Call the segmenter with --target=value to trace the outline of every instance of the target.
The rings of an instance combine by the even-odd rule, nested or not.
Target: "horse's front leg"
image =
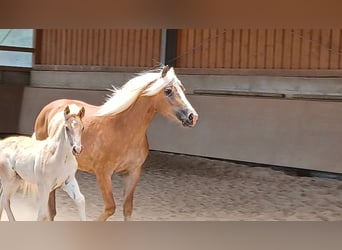
[[[48,207],[49,207],[50,220],[53,221],[56,215],[56,201],[55,203],[56,190],[54,190],[49,193]]]
[[[101,191],[102,195],[105,205],[105,209],[103,213],[99,216],[97,220],[99,221],[103,221],[108,220],[106,219],[115,213],[115,211],[116,207],[113,195],[112,188],[111,174],[107,174],[99,172],[96,173],[97,182]]]
[[[51,216],[50,216],[48,203],[49,201],[49,188],[44,185],[38,185],[39,201],[39,208],[37,221],[49,221],[51,220]]]
[[[127,221],[131,220],[131,217],[133,209],[133,197],[136,185],[137,185],[141,172],[141,166],[140,166],[129,172],[123,177],[124,179],[124,201],[123,208],[124,220]]]
[[[85,204],[85,200],[84,196],[80,191],[78,183],[75,177],[73,177],[64,185],[62,189],[73,199],[78,209],[81,222],[86,220]]]

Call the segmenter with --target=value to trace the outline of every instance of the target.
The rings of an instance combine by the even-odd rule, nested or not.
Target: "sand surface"
[[[135,193],[133,214],[132,219],[138,221],[276,221],[280,220],[293,221],[331,221],[342,220],[342,180],[313,177],[301,177],[289,175],[283,172],[261,167],[251,167],[223,161],[206,159],[197,157],[156,152],[152,151],[144,165],[142,174]],[[88,220],[93,220],[97,218],[103,209],[103,201],[94,175],[78,171],[77,176],[82,193],[86,196],[86,211]],[[13,197],[12,204],[13,213],[17,219],[22,221],[35,220],[37,213],[36,202],[31,198],[24,197],[19,193]],[[68,196],[63,191],[57,190],[57,221],[78,221],[78,214],[76,207]],[[109,221],[123,221],[122,208],[122,184],[120,175],[114,175],[112,179],[114,194],[117,206],[117,210],[114,216],[110,217]],[[2,220],[8,220],[5,211],[2,216]]]

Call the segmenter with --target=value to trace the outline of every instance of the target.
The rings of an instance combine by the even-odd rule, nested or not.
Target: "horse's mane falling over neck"
[[[113,93],[100,108],[96,115],[99,116],[114,115],[124,111],[130,107],[140,96],[151,96],[155,95],[162,89],[168,85],[178,82],[180,83],[174,72],[173,68],[170,69],[164,77],[162,77],[162,67],[156,70],[146,71],[133,78],[130,80],[120,88],[113,87]]]

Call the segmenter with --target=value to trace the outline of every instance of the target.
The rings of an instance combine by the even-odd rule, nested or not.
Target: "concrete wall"
[[[37,116],[42,108],[47,104],[52,101],[57,99],[66,98],[82,100],[95,105],[99,105],[102,104],[108,91],[90,90],[61,89],[41,88],[37,88],[27,87],[24,89],[21,108],[21,113],[19,121],[18,133],[31,135],[34,129],[34,123]]]
[[[320,78],[261,76],[247,76],[225,75],[184,75],[178,74],[178,76],[185,86],[188,93],[219,91],[233,92],[238,93],[268,94],[283,95],[289,97],[314,96],[324,96],[334,98],[342,98],[342,78]],[[55,71],[43,71],[35,70],[31,72],[31,80],[30,85],[33,87],[44,87],[67,88],[101,90],[109,88],[112,85],[119,86],[134,77],[134,73],[124,72],[77,72]]]
[[[0,70],[0,84],[11,84],[20,85],[24,86],[29,84],[30,82],[30,72],[26,71],[5,70]]]
[[[22,99],[24,88],[23,86],[4,84],[0,84],[0,133],[17,133],[18,131],[19,122],[21,109]]]
[[[115,72],[76,72],[54,71],[35,71],[35,70],[31,72],[31,81],[30,85],[34,87],[40,87],[69,88],[82,89],[101,90],[109,88],[113,85],[117,86],[131,79],[134,75],[133,73]]]
[[[199,112],[200,119],[197,127],[193,129],[184,129],[158,116],[149,129],[150,147],[158,150],[191,154],[275,165],[338,172],[342,173],[342,102],[333,102],[298,100],[289,100],[270,98],[228,97],[198,96],[191,96],[190,100]]]
[[[198,126],[193,129],[185,128],[158,115],[149,128],[148,135],[151,149],[236,160],[302,168],[336,172],[342,173],[342,115],[342,101],[321,100],[228,96],[206,95],[191,94],[202,90],[209,91],[213,90],[259,92],[306,97],[312,95],[319,95],[327,97],[332,97],[338,100],[341,92],[341,79],[319,79],[263,77],[211,76],[201,76],[179,75],[182,81],[190,94],[189,99],[200,115]],[[31,87],[25,87],[23,94],[18,132],[26,134],[32,134],[34,121],[36,116],[43,106],[52,100],[60,98],[71,98],[80,99],[98,105],[102,103],[108,91],[102,90],[112,84],[118,85],[128,80],[133,74],[119,75],[112,73],[100,74],[89,74],[64,72],[58,72],[52,76],[44,72],[44,78],[39,78],[40,72],[32,72],[34,76],[31,83]],[[72,77],[57,77],[58,73],[62,76],[73,75]],[[59,88],[45,88],[49,85]],[[54,85],[53,81],[60,82]]]
[[[342,125],[342,102],[299,100],[291,100],[272,98],[238,97],[228,96],[223,97],[217,96],[209,96],[189,95],[189,99],[200,115],[198,126],[192,129],[185,128],[160,116],[156,117],[149,129],[148,134],[151,149],[190,154],[277,165],[337,172],[342,172]],[[101,91],[34,88],[27,87],[24,92],[22,108],[19,125],[19,133],[32,134],[35,117],[43,106],[51,100],[59,98],[75,98],[84,100],[94,104],[101,104],[107,91]]]

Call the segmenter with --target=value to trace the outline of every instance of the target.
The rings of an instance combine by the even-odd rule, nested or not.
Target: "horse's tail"
[[[24,180],[23,180],[20,186],[20,188],[25,196],[29,196],[36,200],[38,196],[38,186],[37,184],[33,184]]]

